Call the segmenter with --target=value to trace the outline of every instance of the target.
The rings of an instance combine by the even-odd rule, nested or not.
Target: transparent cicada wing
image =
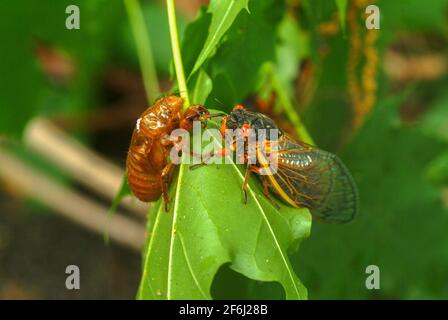
[[[343,223],[352,220],[358,211],[358,194],[356,186],[347,168],[337,156],[304,143],[291,140],[287,137],[283,137],[279,142],[278,153],[278,168],[277,173],[271,178],[275,179],[277,188],[272,188],[281,195],[289,197],[289,202],[293,201],[296,206],[309,208],[314,215],[328,222]]]

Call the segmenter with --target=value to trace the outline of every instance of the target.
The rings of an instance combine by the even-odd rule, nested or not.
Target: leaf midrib
[[[171,231],[170,242],[170,249],[168,262],[167,293],[167,300],[171,300],[172,270],[173,251],[174,241],[175,230],[179,200],[179,196],[180,192],[179,191],[182,179],[184,172],[184,165],[180,165],[178,180],[177,179],[178,182],[176,186],[176,192],[173,211],[172,227]]]

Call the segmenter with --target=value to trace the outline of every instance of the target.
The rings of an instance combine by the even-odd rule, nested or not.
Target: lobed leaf
[[[249,0],[212,0],[208,8],[208,11],[212,16],[209,32],[204,45],[197,59],[192,71],[192,74],[198,70],[207,58],[213,54],[219,42],[242,9],[246,8],[247,10]]]
[[[192,100],[193,104],[204,104],[213,87],[213,84],[211,79],[206,72],[202,69],[201,69],[198,74],[192,96]]]
[[[252,177],[248,189],[248,204],[243,204],[241,187],[244,179],[244,172],[236,164],[222,164],[205,166],[191,171],[187,165],[180,165],[178,176],[170,187],[171,205],[169,212],[165,212],[160,200],[149,213],[154,221],[144,256],[144,265],[143,274],[138,295],[138,299],[211,299],[210,288],[215,274],[222,265],[229,263],[231,268],[249,278],[261,281],[276,281],[283,286],[287,299],[306,299],[307,292],[295,273],[288,257],[288,250],[295,251],[302,240],[310,235],[311,217],[307,209],[297,209],[281,204],[278,210],[263,196],[259,181]],[[218,128],[218,123],[214,122],[213,126]]]

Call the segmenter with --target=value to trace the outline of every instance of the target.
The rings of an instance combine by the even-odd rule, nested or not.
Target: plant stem
[[[297,133],[301,140],[305,142],[311,144],[315,144],[301,120],[299,115],[293,106],[289,97],[275,71],[275,67],[273,67],[271,74],[272,84],[274,89],[278,96],[280,103],[286,114],[288,118],[294,126]]]
[[[188,107],[190,104],[188,92],[184,72],[178,36],[174,0],[167,0],[167,5],[168,17],[170,33],[172,52],[175,69],[178,87],[180,92],[180,96],[184,99],[184,108]]]
[[[142,74],[148,103],[150,103],[161,94],[158,82],[156,70],[153,57],[149,35],[146,27],[142,10],[140,5],[139,0],[124,0],[124,4],[127,11],[132,31],[135,41]]]

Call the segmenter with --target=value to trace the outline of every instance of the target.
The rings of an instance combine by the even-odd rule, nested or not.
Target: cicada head
[[[278,138],[282,136],[283,132],[278,128],[274,121],[270,118],[261,113],[246,110],[242,105],[238,105],[233,108],[231,113],[225,118],[221,124],[221,134],[225,128],[226,129],[237,130],[235,129],[248,130],[248,128],[255,131],[253,132],[259,136],[261,132],[260,130],[264,130],[266,139],[269,140],[274,137]],[[278,134],[274,136],[271,130],[276,130]]]
[[[193,122],[196,121],[201,121],[201,126],[203,129],[206,125],[206,120],[205,116],[210,114],[209,113],[209,112],[204,106],[200,105],[192,105],[185,111],[181,118],[180,124],[180,128],[190,131],[193,129]]]

